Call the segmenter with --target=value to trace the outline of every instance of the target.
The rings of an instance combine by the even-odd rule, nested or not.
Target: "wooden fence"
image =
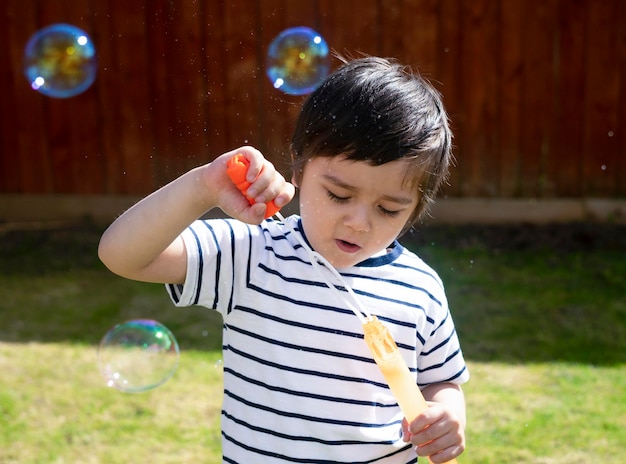
[[[285,160],[291,131],[303,97],[288,96],[273,88],[265,73],[266,46],[284,28],[302,25],[317,29],[333,49],[343,53],[392,56],[420,70],[441,91],[452,120],[457,164],[445,193],[451,197],[542,198],[622,198],[626,193],[626,3],[621,0],[39,0],[5,0],[0,12],[0,194],[145,194],[187,170],[243,143],[258,146],[287,173]],[[51,99],[32,90],[23,75],[21,63],[25,42],[39,28],[63,21],[86,30],[95,43],[99,64],[97,80],[87,92],[69,99]]]

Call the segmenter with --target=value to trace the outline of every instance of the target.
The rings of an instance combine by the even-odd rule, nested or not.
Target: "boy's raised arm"
[[[183,283],[186,275],[186,251],[180,235],[192,222],[214,207],[219,207],[231,216],[250,223],[261,223],[265,212],[265,202],[272,199],[282,206],[290,201],[295,190],[256,149],[244,147],[221,156],[211,163],[192,169],[131,207],[113,222],[101,237],[98,254],[103,263],[113,272],[130,279],[152,282],[171,283]],[[226,163],[235,153],[243,153],[250,162],[249,178],[252,182],[250,189],[256,192],[255,197],[259,204],[251,205],[232,183],[226,174]]]

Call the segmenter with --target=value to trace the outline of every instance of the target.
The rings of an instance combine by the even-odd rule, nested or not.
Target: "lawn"
[[[97,260],[95,249],[101,228],[84,224],[47,230],[0,231],[0,371],[0,463],[144,463],[221,462],[219,422],[221,395],[220,320],[203,308],[175,309],[160,285],[130,282],[110,274]],[[459,458],[459,463],[622,463],[626,433],[626,226],[578,224],[563,226],[424,227],[404,240],[442,275],[473,379],[465,386],[469,419],[467,451]],[[175,333],[181,348],[180,364],[172,380],[147,393],[127,394],[106,387],[97,369],[97,343],[113,324],[135,317],[158,319]]]

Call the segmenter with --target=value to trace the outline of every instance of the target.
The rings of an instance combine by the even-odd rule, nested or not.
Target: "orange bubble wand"
[[[371,315],[362,306],[351,288],[344,282],[342,277],[326,259],[309,248],[305,243],[301,242],[302,246],[309,253],[312,265],[316,267],[328,287],[338,292],[341,298],[345,300],[350,308],[363,324],[364,334],[364,339],[398,404],[406,419],[410,422],[426,410],[428,406],[407,365],[402,357],[390,332],[375,315]],[[248,200],[253,205],[255,200],[245,195],[250,183],[245,179],[250,162],[241,154],[237,154],[228,161],[227,173],[233,182]],[[352,298],[354,304],[347,299],[345,294],[328,280],[321,269],[322,263],[342,285]],[[284,222],[282,215],[278,212],[279,208],[272,202],[267,203],[266,218],[275,214]],[[458,462],[454,459],[447,464],[455,464]]]
[[[227,174],[238,189],[247,199],[252,206],[255,202],[254,198],[247,195],[247,190],[251,184],[246,177],[250,162],[243,154],[237,154],[227,161]],[[269,218],[278,212],[281,209],[272,201],[266,203],[266,211],[265,218]]]

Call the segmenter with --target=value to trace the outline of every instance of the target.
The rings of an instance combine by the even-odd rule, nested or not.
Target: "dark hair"
[[[348,160],[366,161],[375,166],[403,158],[414,160],[414,169],[408,169],[405,181],[419,189],[419,202],[404,230],[410,228],[425,211],[446,178],[451,160],[451,134],[446,113],[439,94],[428,81],[395,61],[376,57],[363,57],[346,62],[323,81],[320,85],[305,101],[297,121],[291,143],[294,177],[299,182],[307,161],[315,157],[345,155]]]

